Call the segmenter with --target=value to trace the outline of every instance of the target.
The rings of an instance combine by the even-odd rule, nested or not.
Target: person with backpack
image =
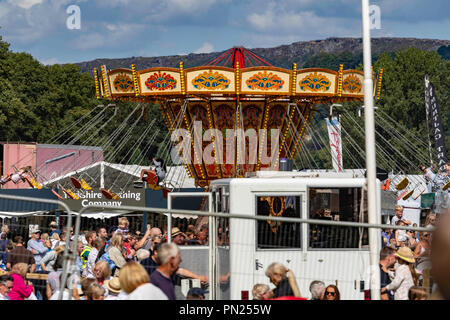
[[[113,270],[113,275],[117,277],[119,273],[119,269],[123,267],[127,262],[125,258],[127,254],[124,248],[124,237],[122,233],[115,233],[111,239],[110,244],[106,250],[106,253],[99,259],[102,260],[107,261],[110,266],[111,270]]]

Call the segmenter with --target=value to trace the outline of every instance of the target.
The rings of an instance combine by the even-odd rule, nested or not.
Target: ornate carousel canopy
[[[170,133],[179,128],[187,130],[192,137],[194,133],[194,121],[201,121],[203,131],[210,129],[217,129],[223,133],[221,145],[227,147],[226,129],[253,129],[257,132],[261,129],[279,129],[280,133],[277,149],[278,157],[294,159],[305,136],[307,124],[312,120],[315,104],[328,104],[349,101],[362,101],[364,97],[363,91],[364,75],[360,70],[344,70],[341,64],[338,71],[320,68],[297,69],[295,62],[291,70],[275,67],[246,48],[232,48],[219,55],[210,62],[203,66],[185,69],[181,61],[178,68],[153,68],[136,71],[134,64],[130,69],[115,69],[109,70],[103,65],[99,70],[94,69],[97,99],[104,98],[114,100],[132,100],[138,102],[159,103],[163,119]],[[234,151],[235,159],[234,163],[225,162],[225,152],[215,152],[220,142],[214,139],[214,163],[205,163],[192,144],[191,159],[198,159],[197,163],[184,159],[185,167],[189,175],[194,178],[199,186],[207,186],[213,179],[244,176],[245,172],[260,170],[266,166],[261,161],[261,135],[256,140],[256,159],[254,163],[236,161],[239,156],[239,147]],[[382,69],[378,74],[373,73],[374,84],[374,95],[379,98],[381,86]],[[204,149],[211,142],[205,141],[203,145]],[[268,152],[271,153],[271,145],[269,141]],[[245,144],[249,148],[249,140]]]

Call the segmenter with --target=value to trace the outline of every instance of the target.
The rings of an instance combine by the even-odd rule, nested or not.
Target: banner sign
[[[427,114],[431,117],[432,131],[433,132],[435,151],[436,149],[438,171],[445,172],[445,165],[448,161],[446,148],[445,145],[445,131],[444,131],[441,117],[437,100],[436,98],[434,86],[432,84],[429,80],[429,76],[427,74],[425,77],[425,100],[426,110]]]
[[[121,191],[115,191],[120,198],[116,200],[112,199],[108,199],[103,195],[101,191],[97,190],[90,190],[88,191],[82,190],[73,191],[80,199],[76,200],[70,198],[64,193],[63,197],[66,197],[62,201],[68,205],[71,210],[78,212],[83,208],[89,205],[102,206],[113,206],[119,208],[122,206],[136,206],[145,207],[145,189],[141,188],[130,188],[132,189]],[[64,209],[61,206],[60,209]],[[98,211],[102,209],[98,209]]]
[[[332,159],[332,163],[333,167],[336,172],[342,172],[343,170],[342,150],[341,127],[338,117],[332,117],[331,120],[327,118],[326,121],[328,130],[330,147]]]

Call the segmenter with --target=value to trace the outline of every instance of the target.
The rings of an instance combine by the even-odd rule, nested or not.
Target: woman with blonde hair
[[[111,276],[111,270],[109,265],[106,261],[102,260],[99,260],[95,265],[93,269],[93,273],[95,277],[97,283],[103,286],[106,280],[110,280]]]
[[[431,233],[429,232],[421,232],[420,235],[420,240],[417,245],[414,251],[414,257],[416,260],[416,266],[418,270],[422,271],[425,269],[431,269],[430,255],[431,253]]]
[[[140,264],[133,261],[129,261],[121,270],[119,276],[120,286],[128,295],[127,300],[168,300],[167,296],[163,292],[163,291],[154,285],[150,283],[150,278],[147,272],[144,267]]]
[[[273,290],[273,297],[277,298],[285,296],[290,296],[301,297],[299,289],[294,276],[291,270],[290,270],[282,264],[277,262],[274,262],[267,268],[265,274],[276,287]]]
[[[13,286],[9,294],[10,300],[23,300],[30,297],[34,291],[34,287],[30,281],[25,281],[26,276],[28,269],[28,265],[25,263],[17,263],[12,266],[11,275],[13,279]]]
[[[95,282],[94,282],[90,284],[86,292],[86,296],[87,300],[103,300],[105,299],[106,289],[102,286],[99,284]]]
[[[414,255],[410,248],[406,247],[402,247],[395,253],[398,263],[395,272],[395,278],[385,287],[381,289],[381,294],[391,290],[395,291],[394,292],[394,300],[408,300],[408,293],[410,288],[415,285],[418,285],[419,280],[419,276],[416,271],[414,266],[415,262]]]
[[[45,246],[49,248],[49,251],[45,254],[40,263],[42,270],[47,271],[56,271],[54,267],[57,257],[60,253],[64,251],[65,247],[66,246],[62,245],[57,247],[53,250],[51,248],[51,243],[50,239],[45,241]]]
[[[107,254],[109,258],[114,264],[115,265],[114,276],[118,276],[119,275],[119,271],[126,263],[127,262],[125,258],[126,254],[126,250],[124,250],[124,237],[122,233],[115,233],[111,239],[110,244],[107,250]]]
[[[272,298],[271,293],[270,287],[268,285],[264,284],[255,284],[252,290],[253,300],[267,300]]]
[[[424,227],[429,228],[435,227],[436,217],[437,216],[433,213],[429,213],[426,217],[425,224],[424,222]]]
[[[51,237],[50,240],[52,244],[52,249],[56,249],[54,248],[59,245],[60,238],[58,233],[54,232]]]

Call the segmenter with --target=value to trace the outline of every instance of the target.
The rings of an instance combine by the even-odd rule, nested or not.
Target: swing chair
[[[395,188],[400,191],[404,189],[408,186],[409,182],[407,178],[405,178],[407,177],[403,178],[400,182],[396,184]]]
[[[412,196],[414,192],[414,189],[411,190],[404,195],[406,196],[403,196],[402,200],[406,200]]]
[[[158,178],[156,174],[157,173],[152,170],[147,172],[147,183],[150,189],[155,190],[161,190],[162,188],[162,186],[158,185]]]
[[[33,176],[25,176],[24,178],[26,182],[30,185],[31,188],[37,189],[41,189],[43,188],[42,184],[41,184],[38,182],[36,180]]]
[[[71,199],[78,200],[81,198],[75,194],[71,189],[66,189],[62,187],[62,189]]]
[[[442,188],[443,191],[445,191],[449,189],[450,185],[450,181],[448,181]]]
[[[416,189],[420,184],[421,183],[417,183],[410,191],[406,193],[402,199],[405,200],[406,200],[411,197],[414,193]],[[413,199],[415,200],[419,197],[418,196]],[[424,192],[424,189],[419,195],[420,197],[420,194]]]
[[[386,191],[390,190],[390,185],[392,181],[392,179],[389,179],[385,180],[382,184],[381,188]]]
[[[101,193],[102,193],[107,199],[112,200],[110,199],[117,200],[121,198],[115,193],[110,190],[111,189],[100,188]]]
[[[43,186],[39,183],[37,182],[35,177],[31,169],[31,166],[24,167],[19,170],[13,165],[14,170],[19,174],[21,179],[23,182],[27,182],[30,186],[31,188],[36,189],[42,189]]]
[[[92,187],[82,178],[78,179],[72,176],[71,175],[70,179],[75,188],[80,189],[88,190],[92,190]]]
[[[403,197],[404,196],[407,194],[408,190],[403,191],[397,198],[397,201],[401,200]]]

